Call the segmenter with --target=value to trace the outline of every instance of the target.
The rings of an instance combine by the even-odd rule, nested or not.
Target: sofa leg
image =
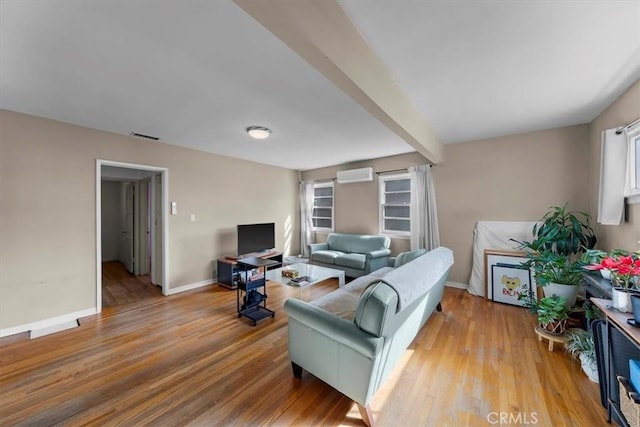
[[[373,415],[371,411],[370,406],[363,406],[359,404],[357,404],[357,406],[363,421],[365,425],[369,427],[373,427],[374,425],[374,420]]]
[[[291,362],[292,369],[294,377],[300,379],[302,375],[302,372],[303,368],[299,365],[293,362]]]
[[[442,307],[441,303],[438,303],[437,307],[436,308],[438,312],[442,312]]]

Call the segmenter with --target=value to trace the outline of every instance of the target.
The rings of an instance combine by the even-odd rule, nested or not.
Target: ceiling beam
[[[431,128],[418,112],[413,104],[397,83],[391,73],[355,27],[345,12],[335,0],[310,1],[288,0],[234,0],[234,2],[281,40],[316,69],[432,163],[437,164],[443,160],[443,147]]]

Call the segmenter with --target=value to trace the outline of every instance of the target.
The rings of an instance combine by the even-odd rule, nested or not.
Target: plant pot
[[[583,371],[588,377],[592,381],[599,384],[598,370],[597,363],[595,357],[590,357],[585,353],[580,353],[579,358],[581,362],[581,366]]]
[[[555,283],[549,283],[543,288],[545,296],[551,296],[556,295],[564,297],[566,300],[566,306],[571,309],[575,304],[580,287],[581,286],[559,284]]]
[[[613,287],[611,292],[612,294],[612,307],[620,312],[631,313],[633,312],[630,295],[634,294],[638,294],[635,291],[620,287]]]
[[[561,320],[555,320],[546,324],[540,323],[540,328],[544,330],[544,331],[553,335],[561,335],[565,333],[567,320],[563,319]]]

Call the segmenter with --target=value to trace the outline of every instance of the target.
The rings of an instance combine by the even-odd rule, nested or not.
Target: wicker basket
[[[561,320],[557,320],[544,324],[540,323],[539,325],[541,329],[548,333],[555,335],[562,335],[565,333],[567,320],[563,319]]]
[[[620,404],[621,410],[628,423],[631,427],[640,427],[640,396],[633,388],[627,379],[621,376],[616,376],[619,384]]]

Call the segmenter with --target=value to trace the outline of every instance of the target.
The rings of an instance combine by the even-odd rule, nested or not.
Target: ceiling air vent
[[[157,137],[140,133],[136,132],[131,132],[130,135],[132,136],[150,140],[156,141],[160,139],[161,138]]]
[[[364,168],[340,171],[337,172],[337,183],[351,183],[369,181],[373,181],[373,168],[370,167]]]

